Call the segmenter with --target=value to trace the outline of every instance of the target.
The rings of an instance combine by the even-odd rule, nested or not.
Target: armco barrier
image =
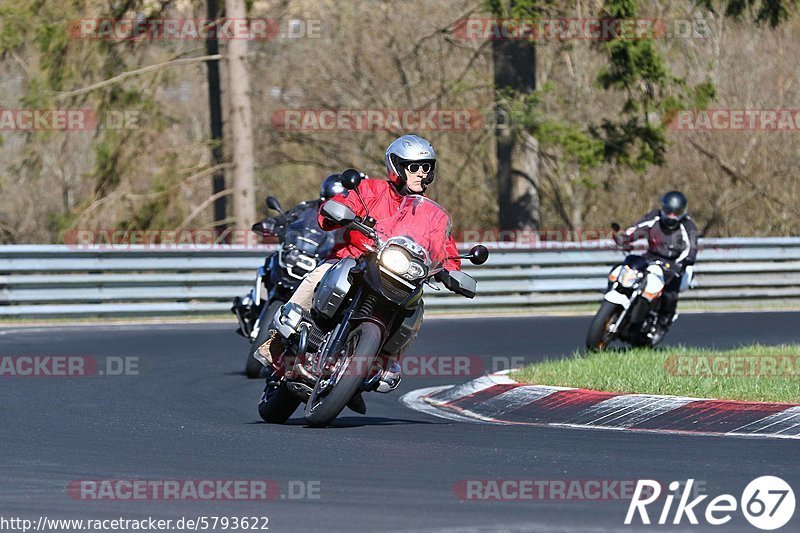
[[[158,250],[133,246],[109,250],[83,250],[61,245],[2,245],[0,249],[0,317],[168,315],[225,312],[234,296],[242,295],[251,288],[256,270],[270,250],[239,247],[203,250],[179,248]],[[600,242],[565,243],[542,243],[534,249],[514,249],[509,243],[488,243],[492,252],[488,263],[479,267],[466,263],[464,269],[478,280],[479,295],[472,301],[443,290],[426,289],[426,308],[459,310],[535,306],[551,306],[599,302],[610,266],[622,259],[623,254]],[[698,288],[682,295],[685,300],[708,300],[781,299],[800,303],[800,237],[702,239],[696,269]]]

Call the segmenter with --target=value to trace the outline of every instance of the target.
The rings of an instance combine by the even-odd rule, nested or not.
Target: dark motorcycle
[[[586,341],[586,348],[591,351],[603,350],[614,340],[619,340],[637,347],[654,347],[664,338],[657,326],[660,297],[664,287],[664,277],[663,268],[669,268],[669,264],[661,260],[649,260],[640,255],[631,254],[626,256],[623,262],[612,269],[608,276],[609,282],[604,295],[604,299],[590,326]],[[688,268],[681,280],[682,290],[692,285],[692,270]],[[620,226],[615,223],[611,226],[615,232],[619,232]],[[631,246],[624,246],[622,251],[631,251]]]
[[[449,272],[443,269],[451,221],[447,212],[437,203],[423,196],[405,196],[395,216],[377,221],[368,215],[361,219],[344,205],[331,200],[325,203],[321,212],[332,221],[360,232],[374,241],[371,249],[357,259],[343,258],[327,271],[318,284],[310,313],[291,303],[284,305],[273,325],[289,346],[287,354],[274,363],[279,384],[262,398],[258,412],[267,422],[284,423],[301,403],[305,400],[305,418],[312,427],[328,426],[340,413],[356,393],[377,390],[391,354],[402,353],[414,338],[421,322],[423,285],[435,278],[450,290],[472,299],[476,294],[476,281],[461,271]],[[355,170],[342,173],[342,184],[358,195],[357,187],[361,179]],[[488,249],[477,245],[464,257],[481,265],[488,257]]]
[[[331,232],[322,231],[317,220],[317,210],[312,203],[302,204],[288,213],[284,212],[276,198],[269,196],[266,201],[267,206],[280,214],[276,217],[269,217],[254,225],[251,229],[265,237],[272,235],[277,237],[280,245],[278,250],[266,258],[264,265],[259,267],[253,288],[243,297],[235,297],[231,310],[236,315],[239,326],[237,332],[250,341],[245,369],[248,379],[261,376],[263,365],[251,356],[255,350],[266,341],[269,333],[268,325],[282,304],[287,302],[303,278],[316,268],[317,264],[327,256],[335,244],[335,235]]]

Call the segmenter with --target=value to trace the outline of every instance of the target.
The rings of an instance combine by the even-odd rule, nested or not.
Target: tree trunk
[[[520,132],[507,120],[499,121],[496,131],[496,152],[498,163],[497,181],[498,185],[499,226],[501,230],[533,230],[539,228],[539,197],[536,185],[538,178],[538,144],[534,138],[526,133]],[[508,117],[508,111],[502,103],[503,98],[515,98],[535,91],[536,58],[534,45],[526,42],[495,40],[493,46],[494,81],[496,92],[496,104],[499,115]],[[517,154],[518,164],[513,163]]]
[[[248,40],[240,38],[229,39],[227,46],[228,74],[228,83],[230,99],[230,115],[229,119],[233,170],[233,217],[236,230],[247,231],[254,222],[256,216],[253,169],[254,168],[252,114],[250,100],[250,84],[248,70],[245,62],[247,53]],[[247,19],[245,0],[226,0],[226,17],[230,19]]]
[[[223,136],[223,131],[219,64],[219,60],[209,60],[207,64],[208,91],[209,101],[212,150],[211,166],[217,168],[212,177],[212,188],[214,196],[226,188],[224,170],[219,168],[223,161],[223,152],[222,148]],[[227,225],[221,222],[226,219],[227,203],[227,196],[220,195],[214,202],[214,226],[216,235],[225,235]],[[219,48],[216,33],[209,32],[206,42],[207,55],[217,55]],[[207,11],[208,19],[213,20],[217,18],[219,14],[216,0],[207,0]]]

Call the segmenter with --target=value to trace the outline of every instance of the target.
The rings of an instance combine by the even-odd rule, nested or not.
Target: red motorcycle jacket
[[[392,216],[398,209],[403,198],[388,181],[376,179],[365,179],[358,185],[358,190],[368,209],[369,215],[378,220]],[[373,241],[357,230],[346,230],[344,234],[344,242],[336,245],[331,253],[331,257],[340,258],[351,257],[356,258],[363,254],[367,249],[365,245],[371,245]],[[358,216],[363,218],[367,214],[357,195],[348,191],[329,199],[345,205],[349,208]],[[461,269],[461,259],[449,259],[444,262],[444,268],[450,271]],[[446,249],[448,256],[458,256],[458,251],[454,240],[451,235],[447,240]],[[328,231],[335,229],[337,226],[325,218],[320,212],[318,219],[321,228]]]

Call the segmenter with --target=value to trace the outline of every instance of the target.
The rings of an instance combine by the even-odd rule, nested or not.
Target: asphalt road
[[[202,516],[268,516],[270,531],[613,531],[650,530],[622,525],[629,500],[589,501],[461,501],[453,490],[459,481],[496,479],[579,480],[698,480],[712,497],[727,492],[738,498],[748,481],[763,475],[779,475],[800,491],[800,448],[796,441],[632,433],[616,431],[491,426],[445,420],[407,409],[397,399],[410,390],[470,379],[447,376],[409,376],[392,395],[367,394],[368,414],[362,417],[346,411],[331,429],[309,429],[298,415],[286,427],[262,424],[255,408],[264,383],[247,379],[241,374],[245,345],[230,323],[209,325],[94,327],[0,330],[0,355],[91,356],[104,365],[107,357],[138,358],[137,375],[68,377],[0,377],[0,465],[0,518],[143,518],[149,516],[172,520]],[[543,317],[539,318],[429,319],[411,353],[417,355],[478,357],[487,370],[515,357],[531,361],[560,356],[582,345],[590,317]],[[282,496],[272,501],[91,501],[72,498],[66,490],[71,481],[102,479],[277,480]],[[669,343],[724,347],[757,341],[768,344],[800,341],[800,313],[683,315],[670,334]],[[719,531],[757,531],[737,512]],[[314,498],[294,501],[289,497],[289,483],[312,490]],[[661,531],[704,530],[684,525],[655,527]],[[797,515],[784,530],[800,530]]]

